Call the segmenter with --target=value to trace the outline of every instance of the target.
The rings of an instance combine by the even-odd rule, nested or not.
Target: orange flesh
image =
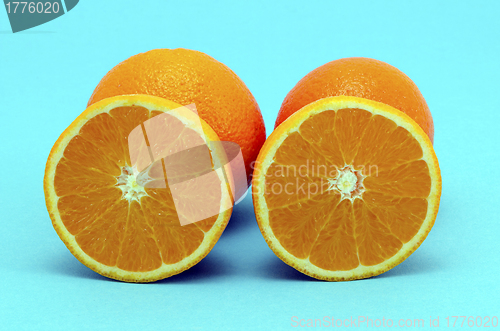
[[[57,167],[54,180],[54,188],[59,198],[58,207],[62,221],[67,229],[75,238],[81,249],[97,262],[129,271],[149,271],[159,268],[163,263],[172,264],[180,261],[195,251],[203,240],[205,232],[211,229],[217,219],[217,215],[189,225],[180,226],[170,189],[161,188],[145,188],[147,195],[140,197],[139,202],[133,199],[129,201],[122,197],[122,191],[117,185],[117,179],[122,173],[123,169],[131,164],[128,148],[128,135],[133,129],[145,121],[164,112],[155,111],[151,112],[142,107],[132,106],[116,108],[107,113],[100,114],[88,121],[66,147],[64,154]],[[205,194],[203,203],[218,205],[222,192],[211,190],[209,197]]]
[[[395,255],[419,230],[426,216],[428,205],[427,199],[431,188],[431,180],[426,162],[421,159],[423,155],[421,147],[409,132],[385,117],[359,109],[343,109],[336,111],[324,111],[305,120],[296,132],[291,132],[278,149],[266,175],[264,192],[269,212],[270,226],[277,239],[286,250],[298,258],[307,259],[313,264],[326,270],[351,270],[360,265],[370,266],[378,264]],[[349,186],[348,193],[341,191],[338,179],[344,169],[348,169],[348,177],[355,179],[355,185]]]

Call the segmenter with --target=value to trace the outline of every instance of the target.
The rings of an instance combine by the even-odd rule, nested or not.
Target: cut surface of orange
[[[219,206],[215,214],[200,221],[182,226],[175,206],[173,194],[167,185],[141,185],[134,171],[129,149],[129,137],[134,128],[144,128],[145,122],[160,115],[166,116],[180,125],[183,132],[190,132],[191,138],[211,146],[210,142],[216,142],[220,140],[211,128],[192,111],[162,98],[143,95],[128,95],[105,99],[90,106],[63,132],[51,150],[46,167],[44,182],[46,204],[55,230],[74,256],[86,266],[107,277],[130,282],[151,282],[177,274],[199,262],[212,248],[222,233],[230,217],[232,202],[223,173],[215,170],[210,192],[196,191],[196,197],[189,188],[189,182],[182,187],[184,191],[176,194],[185,194],[187,203],[198,203],[198,207]],[[148,175],[151,183],[164,181],[164,161],[154,164]],[[188,206],[183,210],[195,210],[196,206]],[[182,145],[176,140],[177,148]],[[187,175],[181,171],[180,176]]]
[[[357,97],[330,97],[311,103],[298,111],[277,127],[267,140],[257,159],[252,185],[254,204],[258,225],[270,248],[286,263],[309,276],[330,281],[361,279],[381,274],[402,262],[419,247],[433,226],[438,210],[441,191],[441,177],[438,162],[429,137],[415,121],[397,109],[381,103]]]

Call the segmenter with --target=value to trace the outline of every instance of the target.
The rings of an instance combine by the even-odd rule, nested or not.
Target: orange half
[[[438,162],[430,140],[416,122],[402,112],[385,104],[357,97],[329,97],[309,104],[284,121],[268,138],[257,159],[252,185],[256,217],[261,231],[271,249],[286,263],[300,271],[315,278],[333,281],[359,279],[378,275],[398,265],[417,249],[432,228],[438,211],[441,189],[441,177]]]
[[[231,214],[232,199],[227,187],[227,179],[221,171],[214,171],[210,178],[210,190],[201,188],[193,189],[193,181],[184,181],[175,194],[182,197],[184,205],[183,212],[192,213],[200,210],[211,216],[197,222],[182,226],[179,220],[179,209],[175,207],[174,197],[164,177],[165,162],[156,162],[150,170],[148,179],[153,185],[139,185],[131,160],[128,140],[131,132],[156,116],[164,114],[180,126],[179,131],[190,133],[189,139],[205,143],[209,147],[220,140],[215,132],[193,112],[177,104],[161,98],[142,95],[129,95],[105,99],[90,106],[63,132],[51,150],[46,166],[44,181],[46,204],[55,230],[74,256],[89,268],[107,277],[130,282],[150,282],[177,274],[199,262],[214,246],[226,226]],[[180,165],[170,173],[178,174],[180,183],[186,175],[186,169],[206,173],[191,162],[188,166],[177,159]],[[208,166],[213,168],[214,160],[209,158]],[[206,210],[215,206],[216,210],[210,214]],[[173,146],[162,146],[167,150],[172,150]],[[178,179],[168,177],[169,183]],[[151,149],[156,149],[151,141]],[[173,139],[179,148],[178,140]],[[173,132],[165,131],[166,135]]]

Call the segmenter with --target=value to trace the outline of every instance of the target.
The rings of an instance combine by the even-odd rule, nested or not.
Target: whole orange
[[[201,52],[187,49],[155,49],[129,58],[116,66],[104,76],[94,91],[89,101],[88,106],[102,99],[114,96],[128,94],[146,94],[161,97],[182,105],[195,104],[200,117],[210,125],[222,141],[231,141],[237,143],[241,148],[246,168],[247,178],[251,178],[251,164],[256,158],[266,138],[264,122],[257,102],[245,84],[230,68],[211,57]]]
[[[400,70],[384,62],[369,58],[353,57],[333,61],[319,67],[303,77],[287,95],[283,102],[276,121],[275,128],[292,114],[310,103],[322,98],[336,96],[354,96],[385,103],[405,113],[417,123],[433,142],[434,131],[433,120],[426,101],[413,81]]]

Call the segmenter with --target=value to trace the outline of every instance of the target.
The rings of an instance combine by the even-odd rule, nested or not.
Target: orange
[[[200,117],[210,125],[222,141],[230,141],[238,144],[241,148],[248,178],[251,173],[251,163],[255,160],[266,137],[264,122],[258,104],[249,90],[243,82],[230,68],[207,55],[197,51],[185,49],[157,49],[133,56],[117,65],[103,77],[90,98],[88,105],[108,97],[126,94],[147,94],[165,98],[182,105],[195,104]]]
[[[396,68],[384,62],[368,58],[354,57],[336,60],[319,67],[303,77],[284,99],[276,121],[276,127],[292,114],[308,104],[319,99],[332,96],[354,96],[369,99],[387,104],[403,112],[417,122],[433,142],[434,134],[433,120],[427,104],[421,93],[413,81],[406,75]]]
[[[73,255],[85,265],[103,276],[130,282],[150,282],[177,274],[199,262],[211,250],[223,231],[230,217],[232,203],[223,174],[217,172],[211,177],[215,184],[209,192],[199,188],[195,194],[182,190],[183,199],[190,199],[204,208],[216,205],[215,215],[181,227],[170,186],[166,186],[164,172],[165,163],[154,163],[141,185],[134,173],[134,165],[131,159],[131,132],[136,128],[143,128],[146,121],[162,115],[179,124],[184,133],[190,133],[192,141],[215,142],[219,140],[215,133],[202,119],[196,127],[197,116],[190,110],[165,99],[146,95],[133,95],[108,98],[94,104],[84,111],[61,135],[53,147],[47,160],[44,181],[46,203],[54,228]],[[167,146],[175,152],[181,145],[172,144]],[[169,175],[168,184],[177,177]],[[214,159],[221,157],[216,153],[211,153]],[[154,149],[153,142],[148,145]]]
[[[419,247],[433,226],[438,210],[441,191],[441,179],[439,167],[430,139],[417,123],[404,113],[388,105],[358,97],[329,97],[313,102],[292,115],[275,130],[266,141],[257,159],[252,185],[256,217],[261,231],[270,248],[286,263],[300,271],[315,278],[333,281],[359,279],[381,274],[400,263]]]

